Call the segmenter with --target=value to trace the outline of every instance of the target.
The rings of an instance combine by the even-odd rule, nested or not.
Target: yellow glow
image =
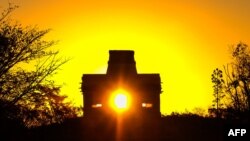
[[[128,93],[129,92],[124,91],[126,90],[119,89],[112,93],[110,100],[110,104],[111,108],[115,110],[117,112],[121,112],[129,108],[130,104],[130,97]]]
[[[190,111],[196,107],[200,107],[206,109],[212,104],[212,95],[213,91],[211,81],[211,74],[214,68],[221,67],[230,61],[228,49],[229,45],[242,41],[250,45],[250,30],[249,26],[250,22],[250,1],[233,2],[209,1],[194,1],[152,0],[107,0],[103,1],[99,0],[72,0],[75,2],[64,0],[60,1],[42,0],[33,1],[29,0],[24,1],[12,0],[18,3],[14,3],[21,6],[18,10],[11,15],[23,24],[30,25],[37,25],[42,29],[50,28],[54,30],[45,37],[47,38],[61,41],[54,48],[60,50],[61,56],[74,58],[65,64],[54,78],[55,82],[62,86],[61,92],[70,96],[71,100],[77,105],[82,105],[83,101],[82,94],[79,88],[81,81],[82,74],[95,73],[106,73],[108,57],[108,50],[117,49],[127,49],[135,51],[135,57],[138,73],[160,73],[162,83],[161,106],[161,110],[162,114],[169,114],[172,112],[181,112]],[[1,0],[0,11],[4,8],[8,6],[9,0]]]

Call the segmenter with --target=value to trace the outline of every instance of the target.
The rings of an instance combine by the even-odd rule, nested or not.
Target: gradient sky
[[[221,67],[230,61],[229,46],[236,44],[241,41],[250,45],[250,0],[132,0],[125,0],[121,1],[115,0],[21,0],[0,0],[0,11],[7,7],[9,1],[20,6],[12,15],[12,18],[17,20],[24,25],[36,25],[41,29],[51,28],[52,30],[46,37],[46,39],[52,39],[61,41],[53,47],[60,50],[60,55],[73,58],[71,61],[64,65],[54,78],[58,84],[63,84],[62,93],[70,95],[76,104],[82,103],[80,88],[81,78],[82,74],[89,73],[105,73],[108,59],[108,50],[113,49],[125,49],[134,50],[138,73],[160,73],[162,84],[163,92],[161,96],[161,113],[168,114],[174,111],[182,112],[186,110],[192,111],[195,108],[200,107],[205,109],[212,104],[212,92],[211,73],[217,67]]]

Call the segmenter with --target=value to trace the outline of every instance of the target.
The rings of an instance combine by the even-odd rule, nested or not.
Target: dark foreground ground
[[[157,119],[146,119],[143,121],[139,121],[135,119],[128,119],[130,120],[120,119],[101,118],[98,120],[93,120],[81,118],[68,120],[61,124],[55,124],[50,126],[42,127],[31,129],[27,129],[14,125],[16,124],[3,123],[0,128],[0,141],[116,141],[114,140],[121,141],[220,141],[225,140],[224,136],[227,131],[227,127],[233,125],[248,125],[243,121],[235,121],[221,120],[212,118],[190,117],[176,117],[170,116]]]

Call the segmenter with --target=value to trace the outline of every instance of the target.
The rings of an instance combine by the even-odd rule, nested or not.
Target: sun
[[[127,96],[121,93],[122,94],[118,94],[115,96],[114,103],[115,101],[115,106],[120,109],[121,108],[126,108],[127,106]]]
[[[120,112],[124,111],[129,108],[130,104],[130,96],[128,92],[122,89],[117,89],[119,90],[115,90],[111,95],[110,102],[111,108],[115,110],[116,112]]]

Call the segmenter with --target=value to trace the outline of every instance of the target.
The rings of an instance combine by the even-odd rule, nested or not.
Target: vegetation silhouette
[[[219,119],[210,117],[202,117],[198,115],[181,113],[177,114],[176,113],[168,116],[164,116],[158,120],[153,122],[151,121],[147,123],[145,119],[143,122],[137,122],[139,121],[134,119],[126,120],[123,124],[123,128],[118,130],[122,131],[121,136],[117,139],[117,132],[118,128],[117,124],[118,118],[106,118],[101,121],[94,121],[99,126],[92,125],[85,117],[65,120],[62,124],[52,124],[48,126],[43,126],[36,128],[26,130],[28,131],[19,130],[24,132],[19,136],[18,141],[21,138],[26,141],[52,141],[56,140],[65,141],[71,140],[78,141],[101,141],[105,140],[112,141],[150,141],[154,140],[159,141],[163,141],[167,140],[174,141],[201,141],[199,140],[208,141],[214,140],[219,141],[224,141],[224,126],[234,122],[223,119]]]
[[[58,51],[51,51],[50,47],[55,44],[55,41],[46,41],[42,39],[50,30],[40,30],[35,27],[30,27],[32,26],[25,27],[20,24],[9,19],[9,14],[13,12],[17,7],[17,6],[10,4],[8,8],[3,12],[0,18],[0,120],[1,124],[8,126],[5,122],[17,121],[16,123],[29,127],[44,125],[62,121],[63,119],[71,117],[76,117],[76,113],[77,109],[72,107],[69,103],[65,103],[64,100],[66,96],[60,94],[60,87],[58,86],[52,81],[47,78],[55,74],[59,67],[69,61],[58,58]],[[1,126],[1,128],[5,128],[5,126]],[[25,64],[27,68],[23,67]]]
[[[212,80],[212,83],[214,83],[213,87],[214,91],[214,95],[213,93],[214,98],[215,98],[213,102],[216,103],[211,106],[216,107],[216,116],[217,118],[221,117],[219,109],[223,109],[221,107],[224,105],[221,102],[224,96],[225,96],[223,92],[222,91],[224,80],[222,79],[223,75],[222,76],[222,71],[217,68],[213,71],[213,72],[211,80]]]
[[[216,115],[222,118],[234,118],[242,120],[248,120],[249,122],[250,116],[250,53],[249,46],[243,43],[239,43],[231,48],[232,63],[228,64],[223,67],[223,71],[217,68],[214,71],[212,75],[212,81],[214,84],[214,93],[215,99],[214,103],[217,105],[215,110],[214,108],[209,109],[211,114],[212,114],[216,111]],[[223,103],[220,102],[223,101]]]

